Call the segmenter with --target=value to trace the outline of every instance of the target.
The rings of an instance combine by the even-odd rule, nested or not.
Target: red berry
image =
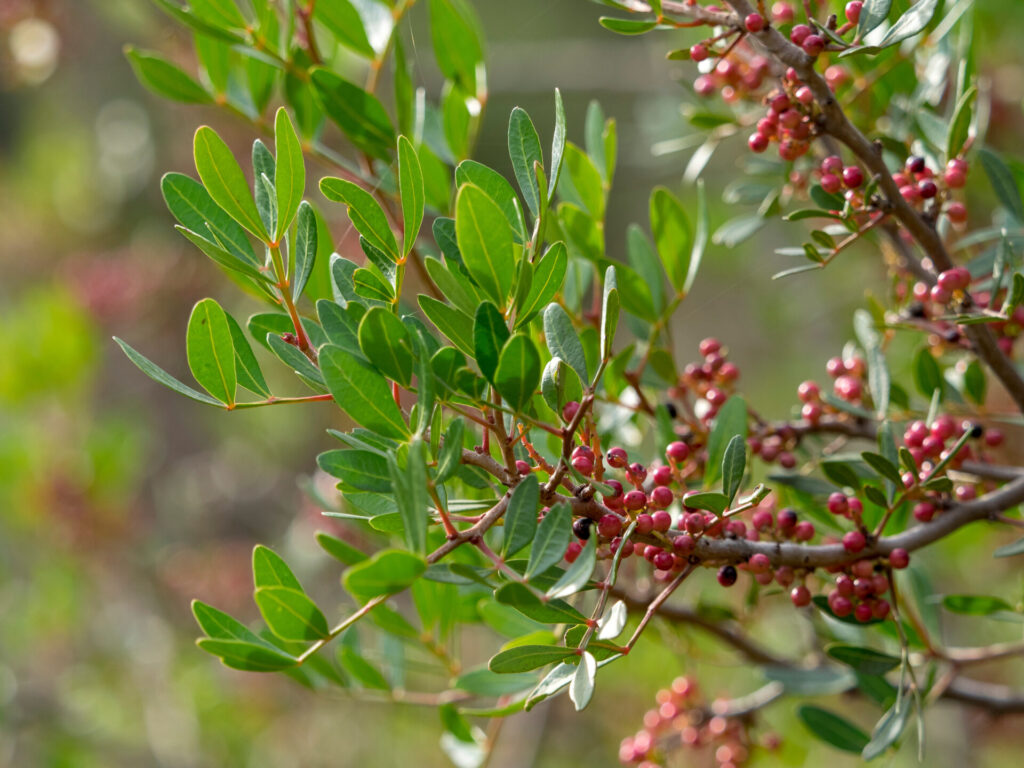
[[[823,412],[822,406],[819,403],[813,402],[803,404],[801,411],[802,417],[810,423],[815,424],[819,422]]]
[[[968,212],[966,207],[963,203],[956,201],[949,204],[946,209],[946,213],[951,222],[958,224],[966,222],[968,218]]]
[[[735,567],[731,565],[725,565],[720,568],[717,574],[717,579],[720,584],[725,587],[729,587],[736,583],[737,577],[737,572]]]
[[[584,455],[581,455],[571,460],[572,466],[581,474],[588,477],[594,472],[594,463],[592,459]]]
[[[804,607],[810,604],[811,600],[811,594],[807,587],[803,585],[800,585],[793,588],[790,593],[791,600],[796,607]]]
[[[805,105],[810,105],[814,100],[814,95],[812,90],[807,86],[801,86],[795,93],[796,100]]]
[[[647,471],[646,467],[638,462],[635,462],[627,468],[627,478],[636,485],[642,484],[647,476]]]
[[[709,50],[702,42],[694,45],[689,49],[690,57],[694,62],[700,62],[707,59],[709,55]]]
[[[606,514],[600,518],[597,525],[599,534],[605,538],[613,538],[619,535],[622,530],[622,521],[617,515],[611,514]]]
[[[831,594],[829,597],[829,605],[835,615],[841,618],[849,615],[853,609],[853,604],[848,598],[836,595],[837,596],[833,599]]]
[[[831,173],[826,173],[821,176],[820,182],[822,189],[829,194],[836,194],[840,192],[842,188],[842,180],[837,176]]]
[[[610,498],[621,498],[623,494],[623,486],[618,480],[610,479],[603,482],[612,488],[614,495],[610,497],[606,496],[603,497],[606,501]]]
[[[824,159],[821,164],[821,170],[824,173],[841,174],[844,167],[841,157],[832,154]]]
[[[863,173],[858,166],[847,166],[842,173],[843,181],[846,186],[851,189],[855,189],[861,186],[864,181]]]
[[[767,510],[759,509],[753,513],[752,523],[754,528],[760,531],[764,531],[770,529],[773,524],[772,514]]]
[[[625,494],[623,504],[627,510],[636,511],[644,508],[647,503],[647,498],[645,492],[638,490],[633,490]]]
[[[706,75],[702,75],[694,80],[694,89],[697,95],[704,97],[709,97],[715,92],[716,88],[715,84],[711,77]]]
[[[657,569],[664,570],[671,570],[674,564],[675,560],[672,554],[663,550],[661,550],[654,556],[653,563]]]
[[[613,447],[606,453],[606,459],[609,465],[614,468],[622,468],[628,465],[628,454],[622,447]]]
[[[889,562],[892,567],[899,570],[904,569],[909,565],[909,554],[905,549],[897,548],[892,551],[889,556]]]
[[[754,132],[748,139],[748,146],[750,150],[756,153],[761,153],[767,150],[770,144],[770,138],[761,132]]]
[[[674,493],[667,487],[663,486],[659,486],[653,489],[649,500],[652,507],[663,510],[669,506],[674,499]],[[668,517],[667,513],[661,513],[666,515]],[[668,524],[665,528],[667,531]],[[669,517],[669,525],[671,520]]]
[[[872,613],[873,618],[881,620],[887,617],[891,609],[889,602],[885,600],[879,600],[874,602]]]
[[[864,622],[870,621],[872,617],[872,606],[866,603],[859,603],[854,610],[854,615],[857,621]]]
[[[863,533],[859,531],[850,531],[845,534],[842,539],[843,548],[848,552],[855,553],[862,551],[865,547],[867,542]]]
[[[946,185],[952,189],[957,189],[965,186],[967,178],[965,173],[955,169],[947,169],[943,175],[943,179]]]
[[[826,364],[826,371],[831,378],[836,378],[844,373],[846,369],[841,357],[833,357],[828,360]]]
[[[842,375],[837,378],[834,385],[834,389],[837,396],[846,401],[853,401],[861,398],[862,392],[862,386],[859,380],[849,375]]]
[[[684,556],[690,554],[694,550],[696,543],[693,537],[687,532],[676,537],[673,541],[673,548],[676,553]]]
[[[998,447],[1004,442],[1004,435],[999,429],[989,428],[984,432],[984,440],[986,445],[990,447]]]
[[[704,515],[698,512],[686,515],[683,522],[685,529],[691,534],[695,535],[701,533],[705,527],[705,520]]]
[[[776,22],[784,24],[790,22],[794,19],[795,12],[791,4],[787,2],[780,1],[773,4],[772,9],[772,14],[773,18]]]
[[[716,338],[710,337],[701,341],[698,348],[700,354],[705,357],[721,352],[721,343]]]
[[[778,527],[782,530],[787,530],[796,526],[798,521],[796,511],[790,508],[784,508],[778,512],[776,518]]]
[[[521,475],[525,475],[529,474],[532,470],[530,464],[523,460],[516,460],[516,468],[517,472]]]
[[[757,33],[764,29],[766,22],[763,16],[757,13],[751,13],[745,17],[745,28],[751,33]]]
[[[570,563],[573,563],[578,557],[582,551],[583,545],[578,542],[580,541],[572,541],[568,546],[565,555],[565,560]]]
[[[836,579],[835,585],[837,593],[845,597],[851,597],[854,593],[854,581],[846,574],[840,574]]]
[[[847,20],[852,24],[858,24],[863,5],[862,0],[854,0],[848,2],[845,8],[845,15]]]
[[[778,584],[783,587],[788,587],[795,580],[795,575],[792,567],[788,566],[781,566],[775,570],[775,579]]]

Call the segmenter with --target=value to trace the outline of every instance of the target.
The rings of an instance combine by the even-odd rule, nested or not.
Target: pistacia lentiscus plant
[[[869,761],[910,740],[927,706],[943,698],[997,713],[1024,712],[1024,693],[970,677],[970,665],[1020,656],[1024,644],[951,648],[936,623],[938,609],[913,561],[965,525],[990,525],[993,537],[1024,524],[1013,511],[1024,498],[1024,469],[1012,464],[998,422],[1019,422],[1024,396],[1016,342],[1024,321],[1023,216],[1018,167],[984,147],[990,96],[975,84],[971,0],[776,3],[607,0],[620,14],[599,19],[612,33],[661,34],[685,44],[667,57],[693,61],[694,91],[711,106],[688,107],[691,122],[708,133],[686,172],[688,204],[666,187],[650,195],[650,232],[631,226],[624,244],[605,242],[604,221],[617,153],[616,125],[593,104],[586,115],[584,147],[569,143],[561,96],[554,94],[555,134],[543,142],[527,113],[516,107],[508,120],[509,163],[495,170],[469,159],[487,99],[483,41],[466,0],[425,0],[436,64],[446,80],[437,100],[420,87],[408,53],[411,0],[155,1],[194,34],[199,80],[152,52],[127,51],[141,81],[168,99],[221,106],[268,136],[253,145],[251,175],[209,126],[194,134],[195,177],[170,172],[161,187],[180,232],[266,308],[241,324],[211,298],[195,305],[186,333],[187,360],[201,391],[174,379],[120,339],[126,355],[153,379],[205,405],[231,410],[331,400],[353,424],[317,462],[337,483],[338,497],[320,499],[327,512],[380,545],[371,552],[324,533],[318,543],[339,562],[352,609],[326,617],[281,557],[262,545],[253,552],[254,598],[266,627],[254,628],[198,600],[199,647],[239,670],[286,673],[304,682],[441,707],[445,749],[459,765],[481,764],[490,746],[476,719],[507,716],[565,692],[580,710],[594,697],[600,668],[636,651],[651,621],[697,626],[762,669],[764,685],[735,700],[705,699],[692,678],[670,679],[619,751],[622,762],[661,766],[694,749],[726,768],[756,760],[779,741],[759,728],[756,712],[781,697],[849,692],[877,705],[876,724],[857,723],[830,709],[803,703],[797,714],[812,735]],[[772,421],[751,409],[724,341],[706,338],[693,361],[677,361],[670,338],[672,316],[690,292],[711,238],[700,174],[717,146],[746,144],[752,150],[730,195],[758,206],[718,228],[713,243],[730,247],[781,215],[808,241],[783,253],[803,262],[776,277],[818,270],[859,250],[889,276],[888,294],[853,315],[854,340],[826,365],[828,385],[805,381],[789,418]],[[435,674],[398,689],[366,652],[376,635],[388,635],[432,660]],[[815,645],[793,636],[794,657],[771,651],[754,636],[759,606],[786,600],[794,618],[813,630]],[[704,612],[676,592],[710,570],[722,587],[748,590],[747,618]],[[979,582],[940,599],[945,612],[1021,621],[1021,611]],[[460,633],[482,622],[497,634],[489,664],[466,670],[456,655]],[[293,370],[307,395],[270,391],[251,341]],[[356,259],[334,253],[328,220],[344,206],[363,253]],[[970,217],[961,190],[974,180],[994,191],[992,211]],[[891,378],[886,358],[913,356],[907,382]],[[1024,555],[1024,540],[993,547],[995,557]],[[306,161],[334,170],[319,180],[307,179]],[[316,188],[327,202],[303,199]]]

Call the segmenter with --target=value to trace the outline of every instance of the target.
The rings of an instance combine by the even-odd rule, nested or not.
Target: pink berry
[[[839,492],[834,492],[828,497],[827,506],[830,513],[837,515],[845,515],[849,510],[849,505],[848,498],[843,494]]]
[[[662,510],[670,506],[674,498],[674,494],[668,487],[662,486],[655,487],[651,494],[650,501],[651,505],[656,508]],[[671,523],[671,519],[667,513],[661,512],[669,521],[664,530],[666,530]]]
[[[806,39],[813,34],[813,30],[808,25],[802,24],[798,24],[793,27],[790,34],[790,39],[794,44],[802,46]]]
[[[765,531],[771,528],[773,524],[773,519],[772,514],[767,510],[759,509],[753,513],[752,522],[754,528],[760,531]]]
[[[676,537],[673,541],[673,546],[674,550],[677,554],[685,556],[693,552],[696,543],[691,534],[685,533]]]
[[[567,562],[572,563],[576,560],[582,551],[583,546],[579,541],[573,540],[568,546],[564,557]]]
[[[683,462],[689,457],[689,447],[683,442],[677,441],[670,443],[666,449],[666,456],[669,461],[678,463]]]
[[[846,186],[851,189],[855,189],[861,186],[864,181],[863,173],[858,166],[847,166],[842,173],[843,181]]]
[[[967,221],[968,217],[968,213],[967,208],[964,203],[955,200],[946,207],[946,214],[952,223],[961,224]]]
[[[655,567],[661,570],[671,570],[675,561],[672,554],[661,549],[654,557],[653,563]]]
[[[845,550],[850,553],[856,553],[862,551],[865,547],[867,542],[863,533],[859,531],[851,531],[843,535],[842,543]]]
[[[685,516],[683,523],[686,530],[691,534],[695,535],[701,533],[705,527],[705,519],[702,513],[692,513]]]
[[[947,169],[943,175],[943,179],[946,185],[952,189],[958,189],[964,187],[967,179],[966,174],[958,170],[952,169]]]
[[[1002,431],[992,428],[988,428],[984,434],[984,440],[986,445],[990,447],[998,447],[1004,442],[1004,435]]]
[[[825,50],[826,42],[824,38],[815,34],[813,34],[806,37],[802,44],[803,51],[811,56],[818,56]]]
[[[755,33],[759,32],[765,28],[766,24],[765,18],[758,13],[751,13],[745,17],[745,26],[749,33]]]
[[[572,466],[581,474],[588,477],[594,472],[594,463],[592,459],[585,455],[581,455],[571,460]]]
[[[748,139],[748,146],[750,150],[756,153],[762,153],[766,151],[770,144],[770,138],[761,132],[754,132]]]
[[[529,475],[532,469],[529,463],[523,460],[516,460],[516,468],[517,472],[521,475]]]
[[[706,60],[709,55],[709,51],[705,44],[699,43],[694,45],[689,49],[690,57],[693,61],[698,62]]]
[[[575,401],[570,402],[565,404],[562,411],[562,417],[565,422],[571,422],[575,417],[580,407],[579,403]]]
[[[799,541],[807,541],[813,538],[815,531],[813,523],[806,521],[799,521],[794,528],[794,538]]]
[[[627,510],[636,511],[644,508],[647,503],[647,498],[643,491],[637,490],[632,490],[626,494],[623,501],[624,505]]]
[[[698,346],[698,350],[701,355],[706,358],[711,355],[719,353],[721,350],[721,345],[720,341],[713,337],[709,337],[702,340]]]
[[[791,600],[796,607],[804,607],[810,604],[811,600],[811,594],[807,587],[803,585],[800,585],[793,588],[790,593]]]
[[[767,555],[760,553],[756,553],[751,556],[748,562],[748,565],[751,571],[755,573],[763,573],[768,571],[771,567],[771,563]]]
[[[617,515],[607,514],[600,518],[597,525],[599,534],[605,538],[613,538],[619,535],[622,530],[622,521]]]
[[[773,3],[772,10],[772,16],[775,21],[782,24],[789,23],[794,19],[795,13],[793,7],[790,3],[781,1]]]
[[[624,449],[620,447],[613,447],[606,453],[606,459],[609,465],[614,468],[622,468],[628,465],[628,455]]]
[[[847,20],[852,24],[858,24],[863,5],[862,0],[854,0],[848,2],[845,8],[845,15]]]
[[[827,173],[822,175],[820,182],[822,189],[829,194],[836,194],[840,192],[842,188],[842,180],[837,176],[831,173]]]
[[[694,89],[697,95],[704,97],[709,97],[716,91],[716,87],[712,78],[706,75],[702,75],[694,80]]]
[[[842,173],[844,167],[841,157],[832,154],[824,159],[821,164],[821,170],[823,173],[838,174]]]

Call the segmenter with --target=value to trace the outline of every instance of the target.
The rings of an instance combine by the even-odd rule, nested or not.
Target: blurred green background
[[[0,581],[0,767],[444,766],[435,712],[407,706],[353,702],[338,692],[311,692],[283,677],[233,673],[196,649],[189,601],[194,596],[251,620],[249,552],[260,541],[285,553],[326,607],[337,590],[337,569],[314,545],[315,529],[336,530],[299,490],[339,413],[331,406],[213,412],[162,389],[133,369],[109,339],[116,332],[176,375],[187,376],[182,335],[193,301],[210,294],[244,316],[251,308],[213,267],[174,232],[159,195],[158,178],[165,170],[191,171],[191,136],[198,123],[211,122],[243,152],[253,138],[251,129],[216,111],[162,103],[138,86],[121,51],[127,41],[159,50],[191,66],[190,39],[144,0],[0,0]],[[617,38],[596,25],[600,8],[583,0],[476,1],[489,43],[489,101],[477,158],[508,172],[504,128],[512,105],[525,106],[546,136],[553,125],[552,91],[558,85],[565,99],[572,139],[580,142],[586,104],[595,97],[619,123],[620,163],[609,207],[609,251],[620,258],[627,223],[646,220],[649,189],[659,183],[678,189],[692,150],[670,152],[672,141],[693,131],[680,110],[689,98],[687,65],[664,60],[664,52],[694,37]],[[817,275],[773,283],[769,276],[791,264],[772,250],[788,243],[781,225],[737,248],[712,247],[694,292],[679,312],[675,337],[681,361],[691,359],[699,339],[712,333],[728,344],[756,409],[775,416],[787,414],[797,382],[818,375],[849,335],[849,309],[886,285],[870,249],[847,254],[823,281]],[[740,695],[756,686],[756,675],[695,632],[662,632],[640,653],[602,673],[595,703],[578,716],[563,698],[503,724],[491,768],[614,765],[618,739],[636,730],[658,687],[685,671],[696,674],[710,694]],[[1024,10],[1016,0],[978,1],[981,68],[996,103],[996,138],[1017,153],[1024,80],[1019,42]],[[927,766],[1020,766],[1021,719],[991,723],[969,711],[942,705],[929,717]],[[1019,600],[1020,573],[986,558],[992,541],[970,530],[938,549],[932,577],[953,584],[977,556],[1003,596]],[[786,701],[768,712],[766,722],[784,735],[784,754],[757,756],[756,765],[854,764],[808,741]],[[718,153],[706,172],[715,226],[735,213],[721,198],[741,151],[739,141]],[[767,608],[765,642],[787,650],[801,632],[789,613]],[[962,643],[1014,638],[1013,626],[956,638]],[[354,246],[340,224],[334,230],[337,249]],[[418,41],[427,46],[426,23],[417,7]],[[473,659],[485,657],[491,646],[463,649]],[[857,720],[860,703],[835,702]],[[1024,684],[1019,662],[1011,662],[1009,675]],[[913,749],[904,749],[895,762],[911,765]],[[418,52],[429,74],[433,60]]]

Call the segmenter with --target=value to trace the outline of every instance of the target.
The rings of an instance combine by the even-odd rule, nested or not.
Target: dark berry
[[[907,159],[905,167],[908,172],[916,174],[921,173],[925,170],[926,166],[925,158],[918,156],[911,156]]]
[[[572,529],[575,536],[581,540],[589,540],[591,533],[591,528],[593,521],[589,518],[578,518],[573,523]]]
[[[727,587],[734,585],[737,579],[737,571],[735,567],[731,565],[725,565],[720,568],[717,574],[717,580],[722,586]]]

